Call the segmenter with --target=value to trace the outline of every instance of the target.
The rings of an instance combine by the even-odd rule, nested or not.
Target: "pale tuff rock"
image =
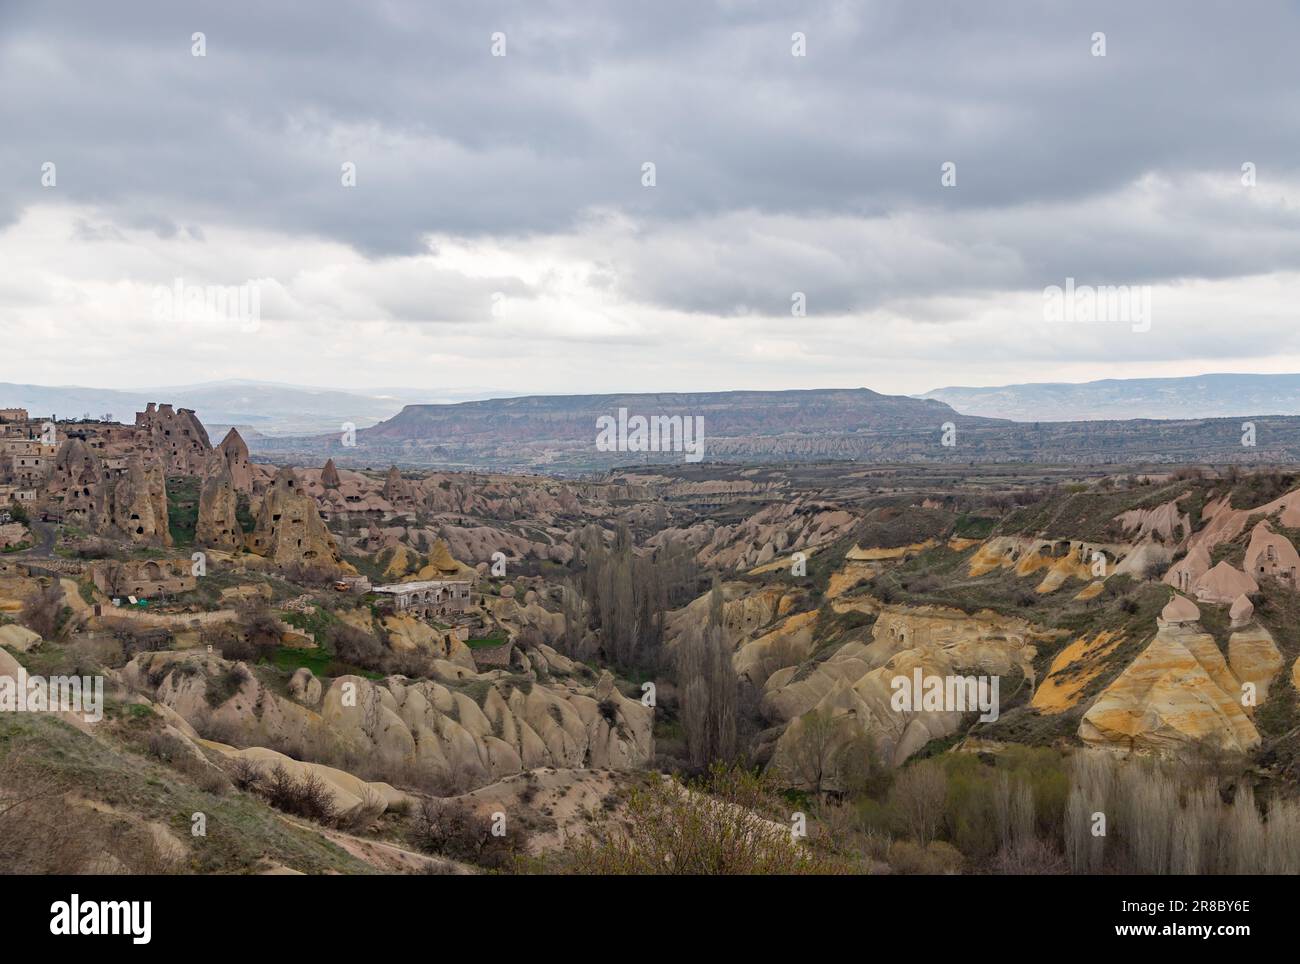
[[[438,682],[391,677],[378,684],[354,675],[332,679],[310,709],[265,688],[245,666],[202,654],[161,652],[140,654],[122,672],[127,681],[145,690],[156,686],[154,699],[188,720],[202,720],[236,736],[240,743],[289,747],[305,759],[364,759],[377,766],[408,767],[483,784],[530,767],[544,766],[629,768],[643,765],[653,757],[653,710],[621,695],[606,674],[594,688],[534,682],[526,689],[440,661],[434,667],[448,679],[484,680],[488,686],[480,704],[465,693]],[[208,687],[232,672],[240,684],[217,708],[208,706]],[[304,695],[310,696],[310,684],[303,678]]]
[[[165,480],[162,464],[155,460],[145,461],[137,456],[129,459],[126,474],[111,483],[113,495],[110,525],[127,535],[131,540],[172,546],[168,522],[168,511]]]
[[[1166,573],[1162,581],[1183,593],[1190,593],[1199,579],[1210,570],[1212,564],[1209,552],[1206,548],[1198,546],[1190,549],[1185,557],[1174,563]]]
[[[199,740],[199,745],[219,753],[228,758],[249,760],[258,768],[260,779],[266,779],[278,766],[296,781],[315,776],[323,784],[336,810],[346,818],[367,810],[378,816],[390,807],[413,803],[415,799],[386,783],[364,781],[345,771],[320,764],[299,761],[270,749],[256,746],[240,749],[213,741]]]
[[[901,713],[891,707],[892,681],[920,669],[923,676],[979,675],[1005,677],[1017,670],[1032,684],[1036,642],[1056,636],[1023,620],[987,611],[971,614],[940,607],[905,607],[881,606],[870,643],[848,642],[797,681],[795,665],[772,672],[763,688],[761,707],[768,718],[790,723],[814,709],[826,709],[834,717],[846,717],[845,733],[863,726],[877,740],[877,750],[885,761],[897,766],[932,739],[956,733],[964,717],[959,711],[924,711]],[[789,753],[800,732],[788,726],[776,742],[771,765],[784,772],[790,771]]]
[[[1118,575],[1128,575],[1136,579],[1146,579],[1151,570],[1169,563],[1173,555],[1173,549],[1169,546],[1153,540],[1148,540],[1139,543],[1113,567],[1112,573]]]
[[[322,694],[322,687],[320,682],[308,668],[302,666],[294,672],[289,682],[289,695],[300,704],[310,707],[318,704]]]
[[[647,547],[656,548],[670,540],[683,541],[695,550],[700,564],[725,570],[747,570],[756,566],[770,543],[773,555],[807,549],[833,541],[849,534],[856,522],[856,516],[848,511],[803,499],[774,502],[737,524],[719,526],[709,523],[701,523],[685,529],[663,530],[647,541]]]
[[[252,494],[254,486],[253,470],[249,457],[248,447],[236,429],[232,427],[228,432],[217,450],[217,456],[229,470],[233,486],[238,493]]]
[[[162,464],[155,458],[134,454],[113,459],[111,469],[79,439],[67,439],[59,446],[46,488],[46,494],[59,505],[67,521],[77,521],[96,534],[123,537],[133,542],[155,545],[172,545],[168,522],[166,487]]]
[[[1286,537],[1273,532],[1266,521],[1262,520],[1254,527],[1245,557],[1246,570],[1256,578],[1270,577],[1282,580],[1293,588],[1297,588],[1297,575],[1300,571],[1300,555]]]
[[[503,598],[484,595],[482,601],[485,607],[495,620],[506,628],[514,635],[524,628],[533,628],[540,636],[541,640],[547,643],[555,643],[564,635],[565,619],[562,613],[553,613],[536,603],[521,605],[517,598]]]
[[[1190,620],[1165,620],[1149,646],[1109,685],[1086,712],[1079,726],[1079,737],[1088,744],[1128,751],[1139,750],[1174,753],[1187,748],[1190,743],[1203,740],[1224,750],[1245,752],[1260,743],[1260,737],[1242,705],[1240,682],[1226,663],[1213,637],[1189,625]],[[1259,643],[1244,643],[1239,647],[1243,666],[1248,657],[1258,666]],[[1190,601],[1177,596],[1170,606],[1182,603],[1192,607]],[[1181,606],[1175,616],[1186,613]]]
[[[1225,560],[1220,562],[1197,579],[1193,586],[1193,592],[1199,602],[1206,603],[1228,604],[1242,595],[1258,592],[1259,586],[1250,576],[1237,569]]]
[[[193,411],[188,409],[174,410],[171,404],[156,405],[150,401],[144,412],[135,413],[135,427],[147,436],[149,448],[165,463],[165,474],[177,476],[198,476],[203,474],[212,448],[206,430]]]
[[[792,596],[779,586],[767,586],[756,589],[752,584],[743,582],[722,583],[724,639],[734,649],[740,642],[767,627],[778,617],[788,611]],[[668,646],[674,648],[685,629],[692,625],[704,625],[708,618],[711,594],[706,592],[683,607],[665,615],[665,639]]]
[[[1136,509],[1124,512],[1116,517],[1126,531],[1133,531],[1137,540],[1149,537],[1153,537],[1166,544],[1176,544],[1191,533],[1192,528],[1189,514],[1179,511],[1178,500],[1172,500],[1152,509]]]
[[[1254,703],[1245,707],[1248,713],[1253,715],[1254,709],[1267,699],[1270,686],[1283,669],[1284,660],[1271,634],[1262,626],[1255,625],[1231,634],[1228,645],[1228,665],[1239,683],[1253,683],[1256,688]]]
[[[738,676],[744,677],[760,689],[775,670],[797,665],[810,656],[813,649],[813,630],[817,621],[818,612],[814,610],[790,616],[784,620],[771,631],[741,646],[733,656],[733,665]]]
[[[1253,619],[1254,611],[1254,605],[1247,596],[1241,595],[1234,600],[1229,612],[1232,627],[1235,628],[1247,625]]]
[[[1163,609],[1158,620],[1160,626],[1175,626],[1186,623],[1192,623],[1198,621],[1200,617],[1200,612],[1196,604],[1186,597],[1175,594]]]
[[[280,470],[264,496],[256,518],[255,528],[246,538],[245,544],[249,551],[265,557],[279,566],[297,562],[319,564],[338,569],[351,570],[343,561],[332,535],[321,518],[314,500],[302,491],[295,473],[287,467]]]
[[[0,646],[4,646],[21,653],[25,653],[42,642],[42,636],[22,626],[15,624],[0,626]]]
[[[396,652],[420,652],[440,658],[471,671],[476,669],[471,649],[451,630],[439,630],[423,620],[403,615],[389,615],[383,618],[383,625],[388,634],[389,645]],[[370,631],[370,627],[366,626],[364,631]]]
[[[332,458],[326,462],[321,471],[320,478],[320,485],[327,490],[340,488],[341,480],[338,471]]]
[[[477,571],[474,567],[464,564],[453,558],[445,540],[437,539],[432,547],[428,564],[419,570],[418,579],[466,579],[477,582]]]
[[[201,488],[195,536],[195,544],[201,547],[220,549],[235,553],[243,548],[244,536],[237,518],[238,497],[229,465],[221,460],[214,460]]]
[[[397,466],[393,464],[389,471],[383,489],[383,497],[391,504],[403,503],[412,501],[412,488],[403,478]]]
[[[1248,509],[1233,509],[1226,498],[1211,501],[1204,506],[1201,513],[1205,526],[1188,539],[1189,550],[1199,547],[1208,552],[1216,546],[1234,539],[1243,532],[1250,519],[1255,516],[1276,517],[1277,523],[1286,528],[1300,527],[1300,489],[1296,489],[1264,505]],[[1247,567],[1253,576],[1259,576],[1258,570],[1253,563],[1252,552],[1247,551]],[[1263,527],[1267,534],[1272,535],[1272,530],[1267,526]],[[1282,575],[1269,571],[1264,575]]]

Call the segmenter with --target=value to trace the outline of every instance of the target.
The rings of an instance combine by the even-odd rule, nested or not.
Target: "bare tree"
[[[40,588],[26,598],[19,617],[20,621],[43,638],[48,640],[54,638],[61,626],[65,599],[63,588],[58,580],[52,580],[49,585]]]
[[[843,743],[842,720],[833,717],[828,708],[815,708],[798,719],[794,725],[788,747],[788,760],[794,775],[821,799],[828,778],[834,775],[838,754]]]
[[[699,768],[712,761],[730,761],[736,754],[738,681],[732,662],[730,648],[726,645],[723,624],[721,586],[715,582],[710,602],[710,613],[705,628],[690,626],[678,642],[677,663],[678,679],[682,692],[682,725],[692,764]]]
[[[891,788],[888,799],[909,834],[921,847],[925,847],[933,840],[944,817],[947,789],[947,779],[941,767],[933,761],[924,761],[903,769]]]

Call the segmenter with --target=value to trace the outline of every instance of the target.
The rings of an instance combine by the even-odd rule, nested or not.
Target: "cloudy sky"
[[[0,380],[122,388],[248,378],[348,389],[404,386],[449,395],[859,386],[914,394],[940,386],[1230,371],[1300,371],[1300,73],[1294,67],[1300,15],[1294,2],[808,2],[488,2],[58,3],[0,1]],[[1074,284],[1150,286],[1151,324],[1053,322],[1044,310],[1045,288]],[[255,319],[213,299],[241,286]]]

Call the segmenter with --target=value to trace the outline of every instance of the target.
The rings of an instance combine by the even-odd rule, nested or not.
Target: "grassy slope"
[[[254,871],[262,858],[308,873],[370,873],[374,870],[318,835],[290,824],[253,796],[233,791],[220,796],[203,791],[181,774],[119,745],[116,741],[90,736],[50,716],[6,714],[0,717],[0,751],[18,744],[37,747],[41,764],[79,794],[149,820],[157,820],[169,827],[190,848],[189,869],[197,873],[240,873]],[[138,710],[126,712],[116,725],[105,722],[100,726],[147,726],[151,722]],[[190,836],[192,814],[201,812],[207,816],[207,837]]]

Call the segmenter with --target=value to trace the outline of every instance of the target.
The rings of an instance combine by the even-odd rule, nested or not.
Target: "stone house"
[[[471,583],[467,580],[434,580],[392,584],[373,587],[372,592],[389,597],[391,607],[395,613],[416,615],[424,618],[449,617],[464,613],[469,609],[472,603]]]
[[[192,572],[190,559],[182,558],[139,561],[110,561],[96,562],[92,568],[94,585],[101,591],[110,596],[127,596],[149,597],[165,593],[175,594],[193,590],[198,582]]]

